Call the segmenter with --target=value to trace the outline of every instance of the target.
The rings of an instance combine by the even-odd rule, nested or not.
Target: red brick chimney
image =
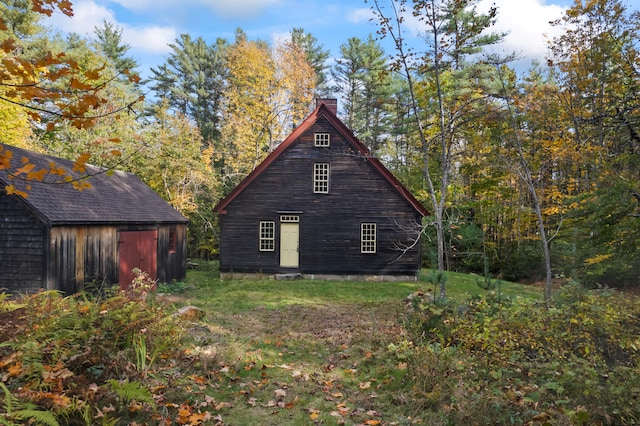
[[[337,103],[337,99],[316,99],[316,108],[323,104],[331,111],[332,111],[334,115],[337,115],[337,111],[338,107]]]

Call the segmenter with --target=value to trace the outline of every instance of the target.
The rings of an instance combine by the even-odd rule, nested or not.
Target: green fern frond
[[[11,415],[16,401],[15,399],[8,388],[2,383],[0,383],[0,390],[2,390],[4,394],[4,401],[3,405],[4,411],[8,414],[6,415]],[[1,418],[0,418],[1,421],[3,419]]]
[[[118,397],[126,403],[128,403],[134,400],[141,402],[153,403],[152,393],[140,383],[135,381],[133,382],[126,381],[122,382],[112,379],[107,382],[112,391],[116,393]]]
[[[40,424],[48,426],[61,426],[52,412],[46,411],[27,409],[24,410],[20,410],[15,412],[13,417],[19,420],[30,420],[36,422],[36,424]]]

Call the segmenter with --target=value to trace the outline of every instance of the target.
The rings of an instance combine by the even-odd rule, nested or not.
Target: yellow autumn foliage
[[[316,77],[303,52],[292,41],[285,42],[272,49],[266,43],[248,40],[242,36],[230,47],[228,56],[229,84],[224,96],[226,100],[225,113],[225,122],[222,129],[226,174],[231,176],[246,175],[262,161],[292,130],[310,112],[315,88]]]

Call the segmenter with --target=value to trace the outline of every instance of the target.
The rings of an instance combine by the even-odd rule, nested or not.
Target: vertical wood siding
[[[82,290],[85,284],[91,282],[113,284],[117,277],[117,228],[113,226],[59,226],[51,228],[50,235],[50,253],[48,261],[49,280],[48,288],[64,291],[67,295]]]
[[[158,258],[157,256],[158,266],[157,272],[159,282],[169,283],[182,280],[186,277],[186,265],[187,261],[186,254],[186,224],[177,224],[173,225],[164,225],[160,226],[158,234]],[[175,230],[175,251],[171,251],[169,245],[169,236],[172,226]]]
[[[402,256],[396,243],[410,244],[416,236],[405,229],[420,224],[421,217],[394,188],[391,184],[367,163],[367,159],[356,153],[326,120],[319,120],[227,206],[227,215],[221,215],[220,269],[225,272],[258,272],[271,273],[281,271],[279,264],[279,212],[291,211],[300,212],[300,272],[324,274],[415,274],[420,266],[420,243]],[[261,220],[276,221],[276,249],[272,252],[259,252],[258,226]],[[330,162],[330,188],[328,194],[314,194],[313,189],[313,166],[315,162]],[[360,226],[362,222],[377,223],[377,254],[360,253]],[[330,148],[317,148],[313,146],[313,132],[327,132],[331,134]]]
[[[14,293],[31,293],[39,291],[43,285],[44,274],[45,242],[46,229],[21,201],[15,197],[2,194],[0,189],[0,291],[5,290]]]

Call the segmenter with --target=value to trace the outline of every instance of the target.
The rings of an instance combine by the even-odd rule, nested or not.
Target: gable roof
[[[429,215],[425,208],[376,157],[372,156],[370,150],[360,141],[355,136],[327,105],[323,102],[319,102],[317,108],[273,151],[244,179],[224,198],[217,205],[213,210],[221,214],[226,214],[225,208],[241,193],[305,132],[322,117],[328,120],[334,127],[369,163],[382,177],[386,179],[399,194],[403,198],[419,213],[423,216]]]
[[[0,144],[0,152],[3,148],[13,153],[12,164],[15,168],[25,157],[35,166],[34,170],[50,170],[53,165],[61,167],[76,180],[90,174],[88,181],[91,186],[81,191],[73,188],[70,183],[60,183],[60,176],[45,175],[44,181],[28,181],[18,178],[10,179],[7,170],[0,169],[0,194],[5,185],[12,184],[18,189],[27,193],[27,198],[19,197],[50,225],[74,224],[157,223],[185,223],[189,221],[164,200],[134,174],[120,171],[107,174],[105,169],[86,164],[86,172],[81,174],[73,171],[74,162],[7,145]]]

